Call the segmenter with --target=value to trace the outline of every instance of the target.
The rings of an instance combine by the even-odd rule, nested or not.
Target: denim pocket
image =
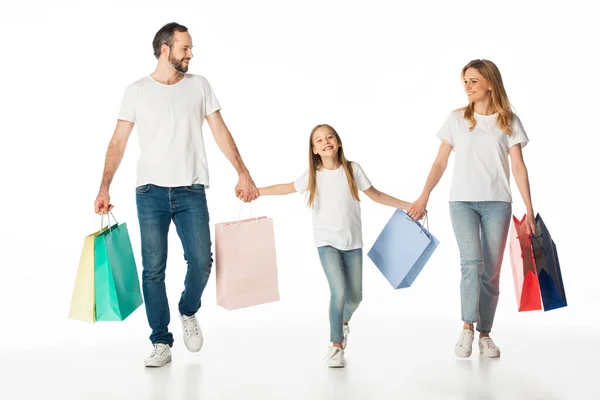
[[[206,191],[205,190],[205,186],[202,184],[192,184],[194,185],[187,186],[185,187],[187,191],[198,193]]]
[[[136,187],[136,193],[146,193],[150,189],[152,185],[150,184],[145,184],[147,185],[143,185]]]

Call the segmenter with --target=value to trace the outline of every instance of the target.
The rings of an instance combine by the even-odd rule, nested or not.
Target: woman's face
[[[485,99],[490,95],[491,91],[491,86],[487,80],[479,73],[479,71],[473,68],[468,68],[465,72],[463,78],[463,82],[464,86],[469,102],[477,102],[481,101]]]

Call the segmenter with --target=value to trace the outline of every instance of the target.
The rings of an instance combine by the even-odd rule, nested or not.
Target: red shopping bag
[[[513,216],[510,233],[510,254],[518,311],[529,311],[542,309],[540,288],[539,284],[534,256],[531,236],[526,233],[525,216],[520,220]]]

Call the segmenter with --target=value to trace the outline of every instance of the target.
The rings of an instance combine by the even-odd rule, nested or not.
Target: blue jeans
[[[330,301],[329,315],[330,319],[330,341],[334,343],[341,343],[343,338],[343,323],[349,321],[359,305],[362,299],[362,249],[358,249],[347,251],[342,251],[330,246],[323,246],[318,248],[318,251],[322,266],[329,283],[331,296]]]
[[[512,204],[507,202],[489,201],[482,202],[450,202],[450,213],[453,227],[460,252],[461,266],[461,306],[462,320],[467,323],[477,323],[477,330],[482,333],[487,333],[491,332],[499,296],[499,283],[500,273],[512,212]]]
[[[148,322],[152,331],[150,338],[153,344],[161,343],[173,346],[173,335],[167,330],[171,319],[165,284],[165,272],[167,260],[168,234],[171,221],[173,221],[184,250],[184,257],[187,262],[187,271],[178,308],[181,315],[192,316],[199,310],[201,303],[201,296],[209,278],[212,265],[211,243],[209,225],[209,217],[204,186],[197,184],[183,187],[162,187],[154,185],[144,185],[136,188],[136,200],[141,236],[142,258],[142,285]]]

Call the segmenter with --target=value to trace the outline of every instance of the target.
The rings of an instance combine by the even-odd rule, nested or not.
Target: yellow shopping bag
[[[101,234],[107,228],[104,228],[85,237],[80,259],[78,270],[76,276],[74,288],[72,294],[69,318],[86,322],[92,323],[96,322],[95,303],[94,270],[95,266],[94,259],[94,246],[95,238]]]

